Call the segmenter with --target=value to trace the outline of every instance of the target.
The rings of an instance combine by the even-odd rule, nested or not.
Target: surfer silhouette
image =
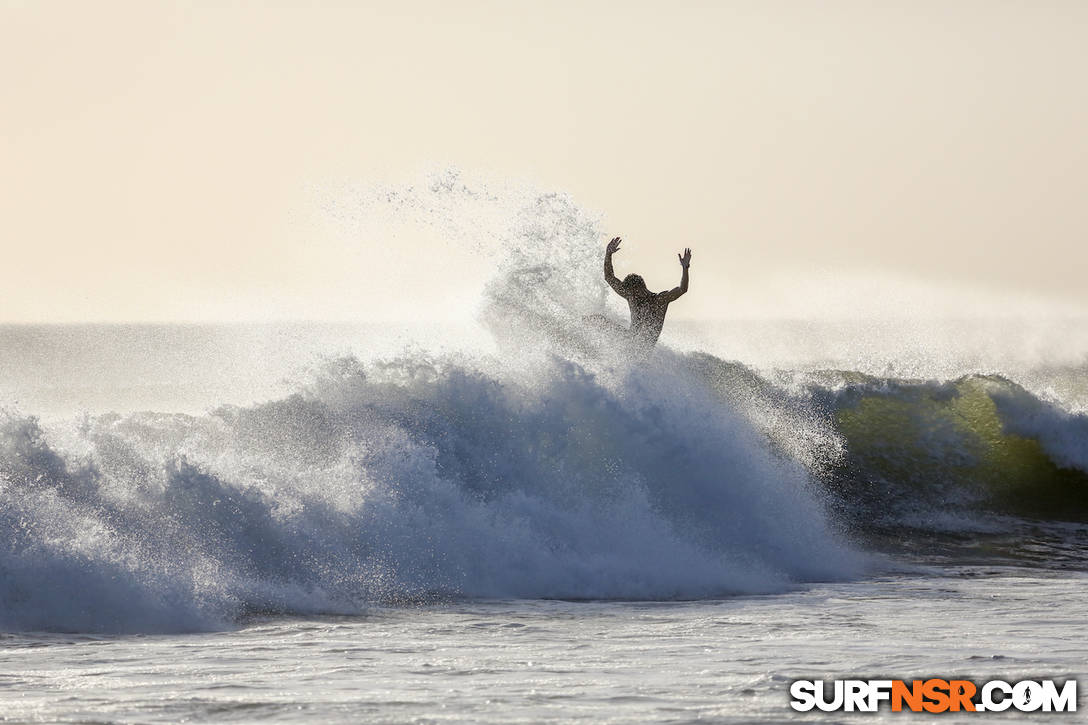
[[[677,254],[683,271],[680,285],[670,290],[657,293],[649,292],[641,275],[629,274],[622,281],[615,276],[612,259],[613,255],[620,250],[621,238],[617,237],[608,242],[604,263],[604,271],[605,279],[611,288],[629,303],[631,321],[629,333],[633,341],[639,346],[647,350],[653,347],[660,336],[669,304],[676,300],[688,291],[689,279],[689,268],[692,254],[690,248],[685,248],[683,255]]]

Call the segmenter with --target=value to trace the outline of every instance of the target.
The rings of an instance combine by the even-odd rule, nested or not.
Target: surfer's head
[[[623,280],[622,284],[626,292],[637,295],[644,295],[649,293],[643,278],[637,274],[628,274]]]

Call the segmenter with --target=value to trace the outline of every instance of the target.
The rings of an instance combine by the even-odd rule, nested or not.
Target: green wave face
[[[853,486],[887,498],[886,503],[900,505],[941,503],[954,506],[978,506],[1001,513],[1060,520],[1088,521],[1088,472],[1057,465],[1038,439],[1010,432],[994,399],[995,395],[1038,402],[1029,392],[1005,379],[992,376],[970,376],[947,384],[891,382],[881,386],[867,385],[835,411],[835,426],[845,439],[847,454],[840,472]]]

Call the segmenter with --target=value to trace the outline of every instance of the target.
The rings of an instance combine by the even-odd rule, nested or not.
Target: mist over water
[[[78,323],[0,325],[0,720],[4,723],[589,723],[596,725],[849,721],[855,716],[796,712],[788,705],[794,680],[1077,680],[1083,712],[1088,621],[1088,204],[1088,94],[1083,93],[1088,4],[1011,2],[862,3],[141,2],[91,3],[6,2],[0,12],[0,55],[15,72],[4,86],[1,321]],[[623,344],[628,308],[601,280],[604,244],[622,235],[617,274],[639,273],[655,292],[678,284],[677,251],[693,248],[690,292],[670,308],[658,349],[646,357]],[[396,180],[391,176],[439,157],[469,165]],[[490,175],[480,168],[550,180],[558,189]],[[886,704],[868,722],[914,721]],[[945,712],[940,723],[978,722],[973,713]],[[1048,724],[1085,720],[1060,711],[1038,717]]]
[[[907,526],[928,536],[992,528],[995,521],[1085,521],[1087,514],[1083,355],[1074,321],[963,322],[757,321],[667,324],[662,344],[647,361],[632,360],[581,322],[590,313],[620,319],[601,277],[599,223],[565,195],[472,186],[454,174],[415,187],[359,191],[329,209],[352,224],[408,215],[470,246],[495,270],[476,302],[476,323],[205,326],[26,326],[1,328],[0,449],[1,625],[8,630],[169,631],[229,628],[261,614],[361,613],[381,604],[486,598],[676,600],[790,591],[809,582],[857,579],[889,564],[867,552],[883,531]]]

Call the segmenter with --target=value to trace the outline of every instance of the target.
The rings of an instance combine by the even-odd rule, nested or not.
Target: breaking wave
[[[508,224],[495,234],[505,254],[483,296],[481,316],[495,338],[498,355],[440,355],[419,351],[376,362],[349,356],[325,361],[290,395],[251,406],[222,406],[203,415],[153,412],[89,415],[60,424],[8,409],[0,420],[0,628],[72,631],[177,631],[227,627],[254,613],[361,612],[373,604],[423,602],[452,597],[672,599],[783,591],[804,582],[859,576],[871,561],[851,540],[868,526],[901,523],[939,528],[948,511],[1088,521],[1088,419],[1000,377],[975,375],[944,382],[883,379],[850,372],[767,372],[705,354],[658,349],[650,359],[634,361],[587,329],[585,316],[607,314],[597,224],[562,194],[522,197]],[[462,187],[454,176],[424,190],[429,195],[491,198]],[[428,209],[414,195],[397,208]]]
[[[426,600],[437,597],[689,598],[781,590],[801,581],[849,576],[861,561],[832,531],[804,465],[775,453],[755,427],[711,396],[697,378],[660,369],[634,371],[608,386],[576,364],[558,360],[529,380],[502,379],[463,365],[413,358],[369,367],[349,358],[331,363],[311,386],[288,398],[248,408],[226,407],[200,417],[144,413],[86,418],[66,430],[45,431],[35,419],[8,415],[0,428],[0,529],[3,533],[2,619],[5,627],[88,630],[149,630],[222,626],[248,612],[355,611],[372,602]]]
[[[1047,520],[1088,522],[1088,416],[1066,410],[1060,403],[1043,399],[1014,382],[998,375],[968,375],[952,381],[881,380],[855,374],[827,374],[838,382],[825,381],[814,398],[833,408],[836,428],[845,441],[849,452],[840,465],[838,479],[854,498],[858,510],[880,509],[887,515],[897,516],[904,510],[954,507],[958,511],[982,511]]]

